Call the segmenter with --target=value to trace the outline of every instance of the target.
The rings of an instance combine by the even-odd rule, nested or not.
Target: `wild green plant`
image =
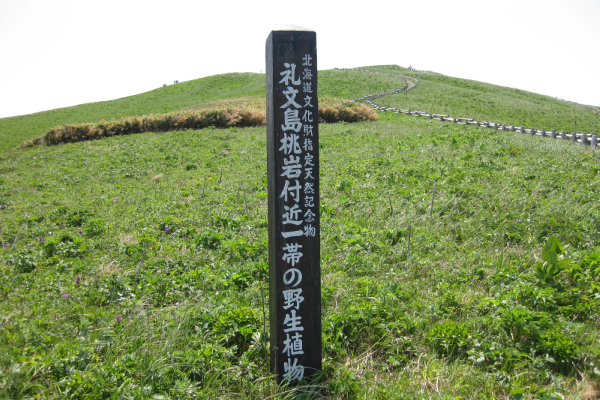
[[[542,257],[543,261],[535,265],[536,275],[541,284],[551,284],[555,283],[555,280],[565,267],[563,266],[569,261],[565,258],[559,260],[559,257],[564,251],[560,242],[557,237],[550,237],[542,250]]]
[[[33,254],[31,251],[22,251],[18,253],[11,255],[7,258],[7,264],[12,265],[17,273],[29,273],[33,271],[37,268],[37,263]]]
[[[451,320],[446,321],[433,327],[427,332],[426,337],[428,342],[437,353],[442,356],[447,356],[453,358],[466,355],[466,351],[472,347],[471,340],[471,335],[468,328],[464,325]]]

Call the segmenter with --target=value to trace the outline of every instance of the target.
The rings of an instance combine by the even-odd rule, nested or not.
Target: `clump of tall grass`
[[[242,101],[238,106],[233,107],[206,109],[190,109],[160,114],[154,114],[128,117],[109,121],[104,120],[94,123],[69,124],[55,127],[48,130],[42,136],[31,139],[21,144],[21,148],[45,145],[45,146],[97,139],[113,136],[134,134],[148,132],[162,132],[191,129],[202,129],[210,126],[219,128],[264,126],[266,122],[266,109],[255,102],[250,106],[244,106]],[[331,98],[324,98],[323,105],[319,110],[320,122],[354,122],[378,119],[375,111],[365,105]]]
[[[212,126],[220,128],[225,128],[235,126],[241,127],[260,126],[266,124],[266,115],[265,110],[254,108],[243,107],[243,108],[202,110],[188,110],[159,114],[154,114],[130,117],[108,121],[103,120],[96,123],[69,124],[55,127],[48,130],[40,137],[34,138],[23,143],[20,147],[29,147],[41,145],[52,145],[98,139],[105,137],[134,134],[148,132],[161,132],[191,129],[200,129]]]
[[[342,100],[334,98],[325,97],[319,99],[319,116],[320,122],[334,123],[337,122],[349,122],[374,121],[378,119],[377,113],[371,108],[363,104],[359,104],[352,101]]]

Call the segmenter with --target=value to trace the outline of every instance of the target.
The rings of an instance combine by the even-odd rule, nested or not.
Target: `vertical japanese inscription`
[[[271,367],[280,380],[301,381],[321,369],[320,231],[319,204],[318,104],[317,94],[316,33],[311,31],[272,31],[267,40],[266,52],[268,185],[269,239],[269,273],[270,343]]]

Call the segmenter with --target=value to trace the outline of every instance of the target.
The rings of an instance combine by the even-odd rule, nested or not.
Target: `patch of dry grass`
[[[597,388],[597,382],[592,382],[586,381],[582,393],[582,399],[586,400],[590,400],[599,399],[600,397],[600,393]]]
[[[211,126],[219,128],[264,126],[266,122],[266,108],[264,99],[247,97],[213,102],[174,112],[130,117],[108,121],[103,120],[97,123],[68,124],[52,128],[39,137],[31,139],[21,144],[21,148],[37,146],[45,146],[98,139],[105,137],[134,134],[148,132],[162,132],[191,129],[201,129]],[[350,101],[325,97],[320,100],[319,115],[321,123],[372,121],[377,120],[377,115],[375,111],[367,106]]]
[[[366,105],[347,100],[343,100],[335,98],[325,97],[319,99],[319,114],[320,122],[334,123],[337,122],[349,122],[374,121],[378,119],[377,113],[371,108]]]

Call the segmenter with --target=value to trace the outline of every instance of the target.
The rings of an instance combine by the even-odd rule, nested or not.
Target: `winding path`
[[[398,113],[403,113],[414,116],[427,118],[467,125],[471,125],[504,131],[518,132],[543,137],[558,138],[596,147],[599,139],[595,133],[588,134],[579,132],[571,133],[564,131],[559,132],[554,129],[548,131],[544,129],[538,130],[534,128],[527,128],[486,121],[477,121],[472,118],[461,117],[457,118],[450,117],[449,115],[428,113],[426,111],[422,111],[407,109],[400,109],[392,107],[387,107],[376,104],[373,100],[386,96],[399,93],[405,93],[416,88],[419,84],[419,80],[413,77],[402,75],[386,74],[370,70],[354,68],[335,68],[339,70],[351,70],[397,78],[403,80],[404,84],[400,88],[383,92],[366,95],[359,98],[351,99],[354,101],[359,101],[363,100],[377,110],[382,111]],[[592,106],[587,106],[589,110],[600,114],[600,109]]]

